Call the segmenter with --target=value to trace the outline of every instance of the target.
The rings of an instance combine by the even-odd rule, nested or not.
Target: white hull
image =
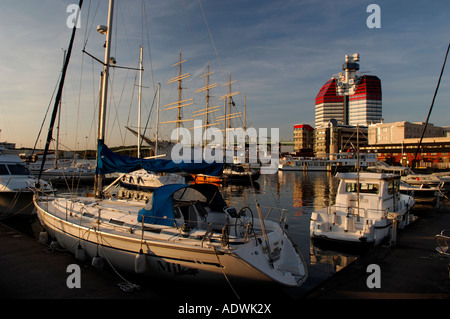
[[[173,184],[185,184],[185,178],[180,174],[174,173],[164,174],[160,174],[150,173],[144,170],[145,169],[141,169],[136,171],[123,175],[120,180],[120,184],[125,187],[133,189],[140,189],[149,190],[154,189],[160,187],[164,185]]]
[[[340,209],[336,209],[336,205],[329,208],[325,208],[313,213],[311,217],[310,232],[311,237],[331,241],[352,243],[356,244],[377,245],[388,239],[391,233],[392,224],[392,220],[386,217],[381,219],[368,216],[360,216],[348,214],[346,210]],[[403,216],[398,228],[402,229],[412,221],[412,217],[409,213],[410,209],[406,207],[396,213]]]
[[[359,180],[361,189],[358,194],[355,190],[357,183],[357,173],[337,174],[340,179],[335,204],[312,213],[310,225],[310,237],[330,241],[369,245],[378,245],[391,235],[394,220],[396,220],[396,227],[403,230],[415,217],[409,213],[415,203],[413,197],[398,193],[399,176],[371,173],[361,173]]]
[[[199,280],[225,280],[224,274],[230,279],[246,280],[262,282],[276,282],[286,286],[299,286],[306,277],[306,267],[293,245],[286,235],[276,231],[269,234],[269,240],[273,251],[281,250],[274,264],[274,268],[271,267],[263,250],[263,245],[257,244],[254,237],[249,242],[234,246],[230,241],[230,246],[225,246],[220,243],[221,239],[215,235],[209,240],[199,240],[198,236],[206,235],[204,230],[193,231],[189,237],[185,238],[181,236],[178,229],[171,227],[155,225],[147,225],[153,229],[143,232],[137,222],[131,228],[128,224],[121,226],[105,222],[98,223],[98,219],[82,216],[77,210],[91,214],[104,204],[104,210],[109,204],[117,210],[118,206],[109,200],[98,202],[91,206],[87,204],[79,204],[61,199],[48,201],[44,198],[35,200],[39,215],[47,231],[62,247],[75,254],[79,244],[85,251],[89,259],[97,255],[109,261],[115,268],[129,272],[135,272],[135,265],[136,257],[142,247],[146,262],[145,275],[178,279]],[[144,202],[139,206],[125,202],[124,207],[134,205],[130,211],[130,215],[144,207]],[[67,204],[73,208],[66,216],[63,206]],[[91,203],[96,201],[90,198]],[[102,215],[107,214],[102,210]]]

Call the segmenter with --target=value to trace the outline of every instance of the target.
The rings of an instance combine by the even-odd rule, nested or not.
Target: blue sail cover
[[[104,144],[102,140],[98,140],[98,155],[96,173],[102,175],[115,172],[124,173],[128,173],[140,169],[144,169],[147,171],[157,173],[176,173],[183,172],[195,174],[201,174],[213,176],[218,176],[222,175],[223,167],[223,163],[207,163],[203,161],[200,163],[186,163],[188,162],[175,163],[171,160],[157,159],[144,159],[117,154],[113,152]]]
[[[161,225],[170,226],[174,226],[173,195],[179,189],[187,187],[187,185],[183,184],[168,184],[170,185],[165,185],[158,188],[154,191],[152,199],[152,207],[149,211],[144,208],[138,213],[138,222],[142,222],[143,217],[145,223]]]
[[[168,184],[155,189],[152,198],[152,204],[150,209],[146,208],[141,209],[138,214],[138,222],[142,222],[143,218],[145,223],[169,226],[174,226],[174,214],[173,199],[174,195],[178,190],[191,188],[200,194],[211,209],[215,211],[221,212],[227,205],[216,186],[212,184],[193,184],[189,185],[183,184]],[[185,195],[186,191],[184,191],[181,196]]]

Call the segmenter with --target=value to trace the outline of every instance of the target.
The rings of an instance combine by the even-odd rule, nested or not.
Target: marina
[[[275,288],[265,289],[254,286],[230,286],[224,278],[211,286],[218,294],[208,298],[199,292],[211,288],[207,285],[197,285],[196,293],[183,295],[178,300],[189,302],[208,300],[213,303],[218,295],[229,302],[252,300],[276,303],[285,302],[291,306],[305,299],[340,298],[363,299],[369,298],[396,299],[425,298],[442,299],[450,298],[448,283],[448,261],[437,253],[434,238],[450,221],[450,208],[446,202],[437,210],[429,205],[416,206],[413,213],[419,218],[399,232],[396,245],[382,244],[362,252],[353,252],[324,249],[311,244],[309,231],[311,214],[317,209],[333,202],[336,195],[337,179],[325,172],[280,172],[274,175],[262,175],[255,186],[258,199],[262,207],[273,204],[274,198],[277,205],[288,210],[288,232],[304,257],[308,268],[308,278],[303,285],[297,288]],[[50,244],[44,245],[38,241],[42,226],[37,219],[28,224],[11,222],[1,228],[2,240],[0,269],[11,274],[7,277],[2,277],[2,284],[7,294],[5,298],[114,298],[161,300],[174,304],[169,293],[174,289],[179,289],[186,285],[177,281],[144,280],[132,272],[117,271],[106,265],[103,270],[95,269],[89,260],[81,262],[63,249],[52,249]],[[235,206],[244,204],[254,208],[251,198],[253,191],[250,186],[228,184],[221,189],[227,204]],[[371,289],[366,286],[368,264],[379,264],[382,271],[381,289]],[[81,289],[69,289],[65,283],[69,275],[65,269],[71,264],[79,264],[81,268]],[[31,267],[34,272],[11,271],[15,267]],[[396,276],[401,276],[401,284]]]
[[[321,314],[348,314],[346,305],[322,306],[323,299],[450,299],[450,157],[448,152],[450,131],[440,110],[439,126],[429,122],[450,49],[449,43],[426,121],[409,123],[425,109],[423,97],[430,95],[429,81],[419,90],[404,63],[391,63],[393,51],[373,49],[362,41],[351,43],[347,27],[346,42],[358,53],[342,52],[328,36],[326,48],[307,45],[304,29],[318,14],[310,11],[306,20],[302,9],[312,7],[307,2],[278,4],[263,1],[260,10],[249,9],[247,4],[227,4],[194,2],[183,5],[189,28],[166,24],[168,20],[180,22],[179,7],[171,1],[156,4],[143,1],[124,7],[121,1],[80,1],[65,8],[70,15],[64,26],[50,33],[65,45],[62,67],[55,60],[54,44],[41,44],[47,51],[34,50],[28,58],[49,56],[38,73],[43,73],[37,81],[29,71],[29,80],[18,94],[12,74],[6,66],[2,71],[12,78],[10,91],[5,96],[0,125],[20,148],[6,139],[0,145],[0,295],[2,299],[105,299],[134,301],[152,314],[210,316],[255,314],[301,316],[308,307]],[[9,123],[5,113],[15,116],[13,96],[25,106],[42,105],[42,91],[50,101],[46,110],[38,110],[43,119],[39,131],[21,126],[29,115],[36,123],[36,113],[19,110],[24,117]],[[429,79],[442,44],[425,43],[430,52],[407,62],[418,66],[424,79]],[[266,29],[261,22],[250,36],[242,22],[263,14],[272,28]],[[289,39],[290,47],[266,40],[277,39],[304,23],[295,35],[303,45]],[[229,5],[238,15],[233,26],[221,20]],[[401,82],[410,77],[416,95],[396,90]],[[270,57],[286,51],[290,57],[275,63]],[[369,71],[360,71],[360,57],[381,78]],[[35,101],[22,101],[21,91],[36,95]],[[251,91],[251,114],[247,114],[247,90]],[[119,302],[108,310],[130,311]],[[341,72],[336,72],[336,56],[343,58]],[[358,20],[346,11],[345,25]],[[13,69],[14,59],[10,55],[3,63]],[[381,28],[366,19],[367,29]],[[56,82],[50,98],[49,78]],[[279,30],[271,24],[275,20],[284,25]],[[406,120],[388,123],[384,120],[401,118]],[[374,9],[374,22],[379,5],[367,6]],[[250,55],[246,44],[255,44]],[[294,13],[285,24],[284,15]],[[344,13],[336,5],[331,11]],[[44,36],[50,32],[34,32]]]

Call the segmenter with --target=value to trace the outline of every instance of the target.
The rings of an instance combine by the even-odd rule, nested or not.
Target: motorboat
[[[415,219],[410,212],[415,203],[413,196],[401,194],[399,188],[400,179],[399,175],[381,173],[350,172],[346,173],[337,173],[336,177],[339,179],[335,204],[311,213],[310,234],[313,240],[355,244],[362,246],[378,245],[389,237],[394,220],[399,224],[395,227],[402,229]]]
[[[441,182],[438,186],[431,186],[427,184],[415,185],[411,185],[400,180],[399,188],[401,193],[409,195],[414,197],[416,203],[421,203],[423,204],[430,203],[439,207],[441,199],[445,197],[445,190],[443,186],[445,182]]]
[[[392,165],[388,165],[387,163],[379,161],[374,165],[367,168],[367,171],[385,173],[396,174],[401,176],[401,180],[410,185],[416,185],[420,186],[425,185],[429,187],[443,186],[442,182],[445,182],[441,176],[434,174],[418,174],[413,172],[409,167]]]
[[[49,181],[53,183],[69,183],[73,182],[86,183],[93,182],[95,177],[95,168],[87,163],[77,163],[74,165],[55,168],[49,168],[45,170],[41,173],[41,178],[45,180]]]
[[[0,145],[0,219],[15,216],[30,216],[34,209],[33,201],[34,187],[37,182],[37,180],[26,165],[15,152]],[[50,184],[42,180],[41,179],[40,184],[41,191],[48,192],[53,190]]]
[[[245,163],[240,164],[227,164],[224,166],[223,175],[227,182],[236,183],[249,183],[256,180],[260,177],[261,173],[261,169],[260,165]]]
[[[173,184],[185,184],[185,178],[183,175],[175,173],[169,174],[157,174],[141,169],[120,176],[120,185],[126,188],[140,190],[153,190],[164,185]]]

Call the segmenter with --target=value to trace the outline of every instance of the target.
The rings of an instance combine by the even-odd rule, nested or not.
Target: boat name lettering
[[[158,270],[168,272],[178,276],[181,275],[196,275],[198,272],[198,270],[194,268],[190,268],[184,267],[179,264],[175,263],[170,263],[158,260],[157,262],[158,266]]]

